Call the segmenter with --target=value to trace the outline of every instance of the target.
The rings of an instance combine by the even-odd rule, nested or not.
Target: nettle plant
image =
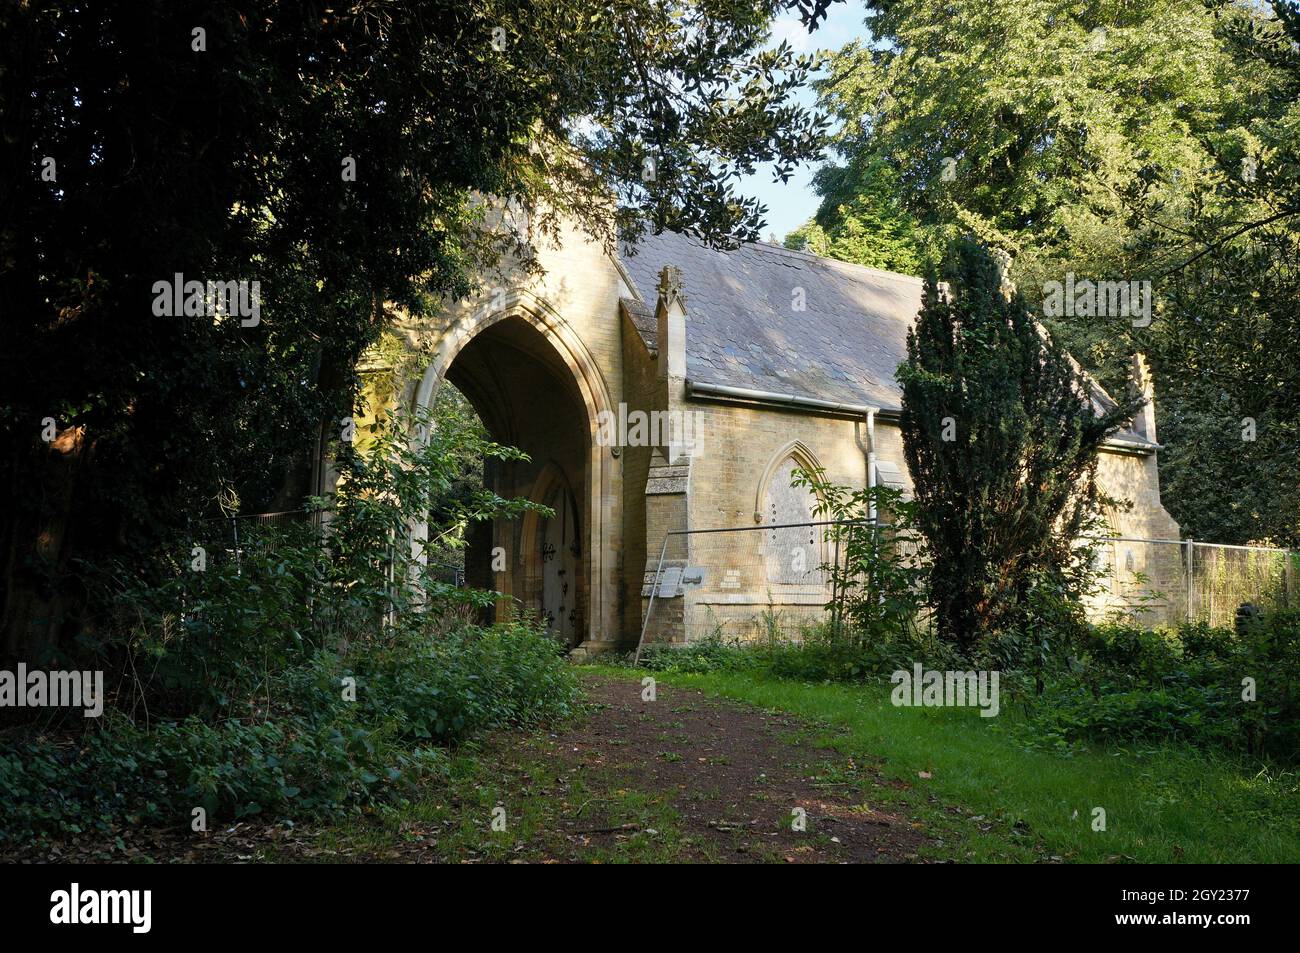
[[[808,489],[815,495],[814,516],[835,522],[828,526],[826,536],[832,558],[823,568],[831,580],[833,596],[828,608],[835,634],[859,646],[883,637],[918,635],[918,622],[927,598],[927,573],[923,539],[915,529],[914,504],[905,500],[900,490],[881,485],[855,489],[830,483],[821,467],[797,469],[791,484]]]

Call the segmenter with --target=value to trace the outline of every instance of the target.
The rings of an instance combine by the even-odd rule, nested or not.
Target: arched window
[[[823,573],[821,567],[825,560],[823,527],[806,525],[823,518],[816,514],[817,497],[809,487],[792,485],[795,474],[801,469],[812,469],[819,466],[811,452],[800,441],[795,441],[777,454],[767,469],[760,484],[756,501],[756,519],[763,525],[773,527],[762,531],[763,553],[768,583],[780,585],[821,585]]]

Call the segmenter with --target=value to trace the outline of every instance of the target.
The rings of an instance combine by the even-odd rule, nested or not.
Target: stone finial
[[[1153,443],[1157,443],[1154,391],[1154,387],[1145,355],[1139,352],[1133,354],[1130,364],[1129,385],[1133,393],[1141,397],[1145,403],[1135,414],[1133,424],[1134,431]]]
[[[666,266],[661,270],[658,286],[659,296],[656,308],[657,340],[658,347],[656,377],[660,381],[675,381],[678,388],[686,376],[685,340],[686,336],[686,297],[682,290],[682,276],[679,267]]]
[[[684,311],[686,306],[686,297],[682,287],[681,270],[675,266],[667,265],[661,270],[657,289],[660,297],[666,305],[675,298]]]

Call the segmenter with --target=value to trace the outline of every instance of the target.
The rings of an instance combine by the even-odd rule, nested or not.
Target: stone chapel
[[[813,501],[789,483],[797,466],[820,465],[833,483],[858,486],[880,483],[909,489],[898,422],[901,392],[893,373],[905,356],[905,333],[921,306],[921,280],[759,242],[724,253],[677,234],[648,235],[630,255],[612,255],[574,230],[553,246],[539,249],[540,277],[503,269],[480,299],[455,303],[437,321],[401,324],[400,335],[430,357],[420,373],[398,383],[395,399],[413,410],[427,406],[444,380],[463,392],[495,440],[525,450],[531,461],[491,467],[486,478],[502,496],[527,496],[554,509],[554,519],[528,518],[476,528],[465,557],[467,583],[503,592],[502,613],[513,600],[547,619],[556,637],[589,653],[636,643],[662,551],[669,567],[699,567],[691,536],[674,536],[664,549],[668,531],[810,521]],[[1149,400],[1130,427],[1109,440],[1099,463],[1102,492],[1130,504],[1107,514],[1113,536],[1177,538],[1180,529],[1161,504],[1154,403],[1139,360],[1135,379]],[[699,629],[684,623],[704,612],[723,621],[751,618],[772,604],[822,604],[825,597],[759,565],[759,569],[712,565],[702,571],[729,580],[727,588],[659,587],[652,640],[680,639]],[[662,419],[692,421],[690,441],[649,447],[624,422],[659,412]],[[492,570],[493,551],[505,557],[506,572]],[[366,368],[384,371],[385,360],[374,354]]]

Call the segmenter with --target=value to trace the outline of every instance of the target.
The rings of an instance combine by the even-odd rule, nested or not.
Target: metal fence
[[[887,523],[818,521],[668,532],[656,564],[647,567],[641,592],[643,626],[638,647],[659,642],[683,643],[713,637],[728,641],[799,640],[815,627],[835,623],[836,583],[844,584],[847,533],[872,533],[884,545],[893,545],[904,560],[916,560],[916,546],[894,535]],[[1084,603],[1094,622],[1117,617],[1149,626],[1176,625],[1188,620],[1201,620],[1217,626],[1230,626],[1243,602],[1266,608],[1300,606],[1300,554],[1276,549],[1130,537],[1098,538],[1094,565],[1096,590]]]
[[[1099,591],[1086,602],[1093,618],[1122,618],[1148,626],[1175,625],[1188,621],[1202,621],[1217,626],[1232,626],[1239,607],[1248,602],[1261,608],[1300,607],[1300,553],[1274,548],[1204,543],[1191,540],[1153,539],[1137,537],[1101,537],[1095,564]]]
[[[837,623],[832,613],[838,586],[843,584],[851,534],[869,534],[882,545],[899,545],[891,536],[891,527],[868,521],[818,521],[668,532],[656,566],[646,572],[642,590],[643,622],[641,645],[657,642],[686,642],[713,637],[729,641],[801,639],[811,627]]]
[[[332,510],[298,510],[217,517],[201,520],[191,527],[192,544],[203,547],[208,566],[233,563],[239,573],[245,557],[254,552],[272,551],[283,542],[299,533],[320,533],[327,526]],[[443,552],[444,559],[429,559],[426,571],[431,580],[459,587],[466,586],[463,553],[457,550]],[[459,556],[459,561],[448,561],[445,556]],[[392,552],[390,543],[389,564],[393,562]],[[400,545],[409,545],[409,540],[402,539]]]
[[[233,567],[237,576],[243,576],[246,569],[256,576],[256,569],[250,569],[250,562],[269,555],[272,559],[284,544],[318,542],[327,531],[332,510],[298,510],[253,514],[238,514],[194,521],[190,526],[191,560],[201,555],[205,570]],[[463,561],[455,563],[430,560],[426,567],[427,579],[460,588],[466,585],[465,571]],[[409,538],[396,539],[391,534],[386,554],[382,556],[386,577],[386,591],[395,595],[398,590],[396,545],[409,546]],[[313,575],[306,601],[311,608],[313,626],[318,618],[317,593],[318,582]],[[189,586],[182,590],[182,614],[188,614],[191,604]],[[396,621],[396,608],[390,608],[387,618],[390,623]]]
[[[317,531],[322,525],[322,514],[303,509],[268,513],[231,515],[200,520],[191,526],[191,536],[194,546],[202,547],[207,565],[211,567],[233,563],[239,573],[246,556],[256,551],[276,547],[289,534]]]

